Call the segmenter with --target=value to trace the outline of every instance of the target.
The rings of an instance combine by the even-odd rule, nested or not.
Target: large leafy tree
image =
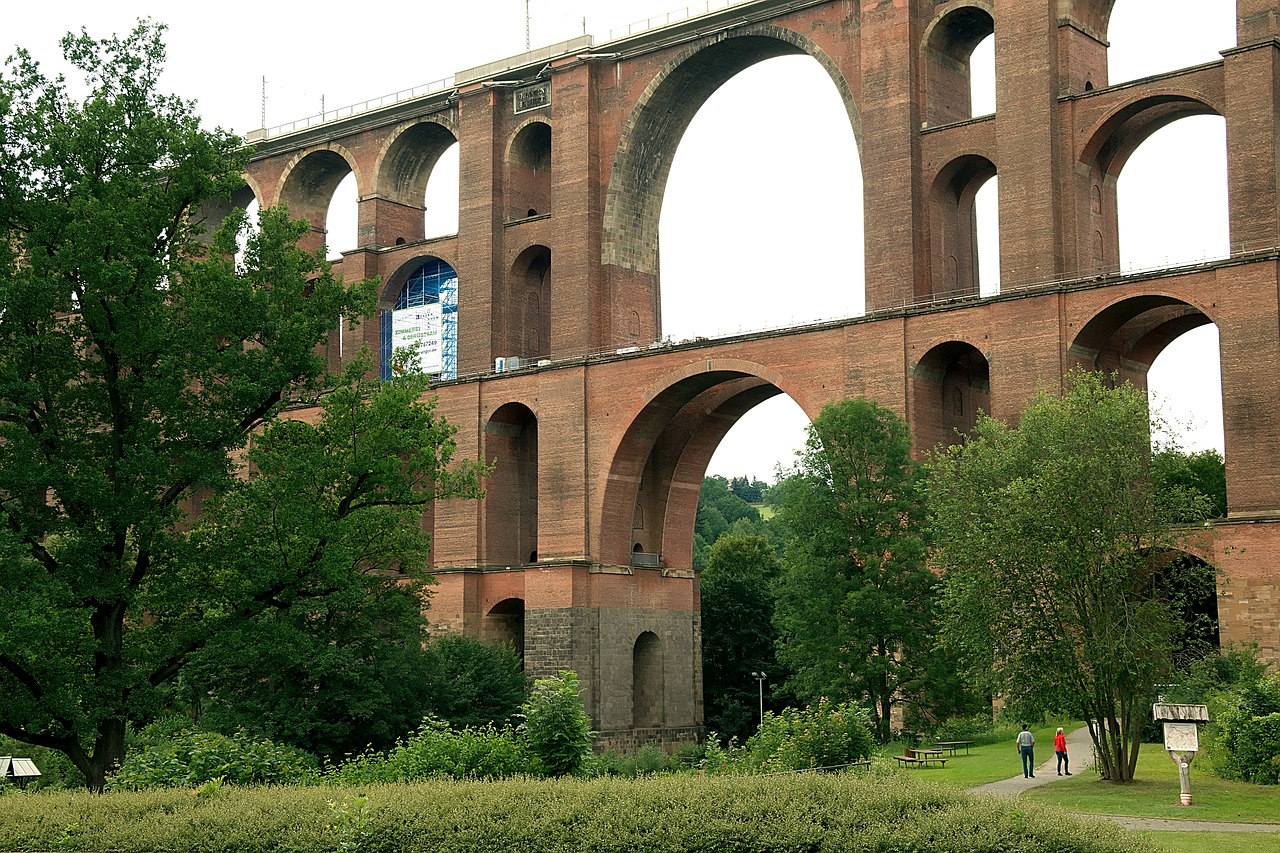
[[[945,639],[971,662],[971,677],[1022,708],[1063,710],[1100,724],[1092,729],[1102,775],[1114,781],[1132,779],[1143,725],[1156,685],[1168,679],[1180,630],[1179,609],[1162,580],[1170,552],[1187,546],[1192,532],[1173,523],[1206,514],[1208,501],[1198,491],[1159,481],[1153,474],[1147,396],[1128,384],[1113,388],[1102,375],[1074,371],[1062,397],[1042,393],[1026,408],[1016,429],[982,416],[970,441],[940,453],[930,474],[930,495],[938,546],[933,555],[945,575]]]
[[[787,537],[775,616],[781,634],[779,657],[793,672],[789,685],[802,699],[865,700],[873,707],[880,738],[888,738],[893,705],[916,688],[932,646],[936,576],[928,569],[925,516],[916,463],[910,458],[911,438],[905,422],[893,412],[861,397],[828,405],[813,422],[795,474],[770,490]]]
[[[265,213],[239,264],[234,259],[241,218],[232,216],[207,245],[199,232],[201,203],[240,187],[246,154],[232,135],[202,129],[191,104],[156,89],[164,57],[160,27],[144,23],[126,36],[97,42],[84,33],[63,39],[64,54],[85,76],[88,93],[79,102],[20,50],[0,75],[0,475],[0,599],[7,605],[0,626],[0,733],[63,751],[96,789],[124,754],[126,724],[154,716],[169,685],[196,651],[224,632],[303,599],[338,593],[351,574],[420,566],[424,545],[396,524],[410,505],[453,490],[466,492],[475,478],[442,476],[452,447],[431,411],[401,404],[380,440],[392,456],[374,459],[358,441],[377,427],[366,422],[375,406],[354,385],[330,400],[327,427],[286,420],[267,429],[285,402],[320,386],[325,371],[317,346],[340,321],[370,309],[374,283],[346,286],[333,278],[322,257],[296,248],[306,223],[291,223],[281,210]],[[232,461],[256,432],[258,479],[242,482]],[[333,457],[327,439],[346,441]]]
[[[370,361],[352,364],[343,384],[321,398],[319,423],[287,418],[273,420],[245,453],[256,474],[205,501],[204,511],[181,544],[197,574],[177,578],[193,601],[184,610],[173,611],[174,592],[162,587],[153,620],[172,637],[186,636],[194,652],[182,675],[188,695],[210,725],[229,731],[242,726],[332,758],[373,745],[383,749],[414,728],[430,707],[426,623],[422,613],[431,577],[426,570],[430,540],[419,524],[423,505],[436,497],[479,494],[477,465],[450,467],[454,429],[434,414],[434,398],[421,399],[426,383],[417,376],[384,383],[368,379]]]
[[[775,658],[777,631],[773,625],[774,587],[780,570],[777,551],[767,537],[759,534],[728,532],[708,549],[705,568],[700,576],[703,674],[705,717],[708,727],[723,737],[745,739],[757,728],[760,686],[752,673],[765,672],[771,682],[769,698],[776,700],[778,692],[771,686],[786,679]]]

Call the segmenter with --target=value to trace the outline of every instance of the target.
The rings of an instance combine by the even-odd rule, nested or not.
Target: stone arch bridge
[[[499,461],[483,503],[438,504],[428,517],[440,581],[430,612],[435,627],[515,642],[535,676],[570,667],[581,673],[594,726],[612,746],[693,739],[702,720],[698,576],[690,564],[698,486],[718,442],[743,413],[770,396],[786,392],[813,418],[826,402],[861,393],[905,415],[921,449],[972,425],[977,409],[1013,418],[1038,388],[1058,389],[1072,365],[1115,370],[1142,387],[1150,363],[1177,335],[1208,322],[1219,328],[1230,517],[1216,528],[1223,639],[1256,640],[1273,660],[1280,655],[1280,158],[1280,0],[1236,0],[1237,42],[1213,62],[1115,86],[1107,78],[1107,0],[748,0],[601,44],[586,37],[459,73],[446,87],[306,127],[249,135],[258,147],[236,205],[284,203],[312,222],[314,245],[324,242],[327,202],[348,172],[357,177],[359,245],[336,265],[347,279],[381,276],[383,320],[330,340],[331,364],[387,342],[393,308],[414,304],[443,305],[440,409],[458,428],[461,452]],[[658,219],[672,156],[696,110],[721,83],[755,62],[783,54],[808,54],[827,71],[842,99],[861,152],[865,205],[883,226],[865,233],[867,314],[846,320],[772,332],[674,344],[663,341],[659,310]],[[1115,179],[1135,147],[1168,122],[1197,113],[1226,118],[1232,255],[1219,261],[1134,275],[1119,274]],[[979,185],[999,174],[1001,294],[979,297],[973,198]],[[459,224],[456,235],[424,239],[424,190],[438,157],[455,142],[460,146]],[[970,115],[968,62],[974,46],[994,32],[997,111]],[[762,107],[760,121],[787,121]]]

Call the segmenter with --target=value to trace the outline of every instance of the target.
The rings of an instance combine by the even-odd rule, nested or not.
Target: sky
[[[863,216],[856,146],[833,84],[808,57],[782,57],[751,67],[728,82],[700,109],[675,155],[660,224],[663,333],[675,340],[792,325],[860,314]],[[680,8],[676,0],[476,0],[465,3],[383,1],[368,14],[336,15],[352,7],[240,0],[193,4],[139,0],[49,0],[6,10],[0,55],[24,46],[52,72],[63,71],[56,42],[64,32],[84,26],[95,38],[125,32],[144,16],[167,24],[168,61],[161,86],[194,101],[205,122],[241,133],[293,121],[448,77],[454,72],[589,33],[600,43],[631,29],[704,10],[706,2]],[[1132,158],[1119,179],[1121,263],[1135,270],[1226,254],[1225,137],[1221,118],[1197,116],[1158,131]],[[1234,44],[1234,0],[1116,0],[1109,33],[1112,84],[1219,58],[1217,52]],[[1177,438],[1187,449],[1223,448],[1216,330],[1211,326],[1183,335],[1158,358],[1148,378],[1154,406],[1182,429]],[[722,442],[707,473],[773,480],[777,464],[790,465],[808,422],[794,402],[782,395],[749,412]],[[456,224],[456,158],[442,160],[427,194],[428,233],[448,233]],[[999,275],[992,231],[997,193],[995,180],[980,192],[978,215],[983,293],[993,292]],[[989,77],[993,61],[987,43],[974,56],[975,115],[992,111]],[[341,211],[354,205],[354,193],[336,199],[330,223],[331,244],[342,239]],[[785,121],[761,121],[762,111],[785,115]]]

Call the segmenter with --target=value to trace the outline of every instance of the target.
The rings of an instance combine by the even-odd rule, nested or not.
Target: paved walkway
[[[1237,823],[1191,820],[1145,818],[1116,815],[1089,815],[1108,819],[1128,829],[1159,831],[1236,832],[1280,833],[1280,824]],[[1020,774],[1011,778],[975,787],[974,791],[993,795],[1016,796],[1025,790],[1044,785],[1066,778],[1056,775],[1056,756],[1050,743],[1043,745],[1036,743],[1037,751],[1045,749],[1049,757],[1035,768],[1035,778],[1025,778]],[[1072,774],[1077,774],[1092,767],[1093,745],[1086,728],[1081,728],[1067,734],[1067,745]],[[1014,750],[1010,750],[1010,763],[1020,767],[1020,758]]]

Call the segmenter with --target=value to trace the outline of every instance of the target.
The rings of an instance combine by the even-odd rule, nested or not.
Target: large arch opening
[[[647,631],[640,634],[633,647],[632,662],[633,683],[632,687],[633,707],[632,712],[634,728],[657,728],[663,725],[665,713],[664,703],[663,652],[661,640],[655,633]]]
[[[650,402],[639,412],[615,449],[604,486],[601,529],[597,549],[604,564],[661,566],[676,569],[691,569],[698,499],[711,459],[728,432],[752,409],[783,394],[781,378],[763,367],[745,364],[741,368],[697,372],[672,380],[661,390],[652,389],[643,396]]]
[[[1083,326],[1069,350],[1073,365],[1118,375],[1121,380],[1147,390],[1153,415],[1153,444],[1158,447],[1175,447],[1188,452],[1215,450],[1225,458],[1223,439],[1223,416],[1217,327],[1202,309],[1169,295],[1156,294],[1125,299],[1104,309]],[[1191,421],[1197,427],[1190,432],[1182,427]]]
[[[1125,273],[1229,257],[1231,249],[1227,187],[1227,149],[1225,120],[1218,115],[1197,115],[1179,119],[1150,132],[1126,159],[1116,179],[1120,271]]]
[[[487,479],[484,503],[485,523],[484,562],[490,565],[515,566],[536,563],[538,559],[538,420],[530,408],[518,403],[508,403],[496,410],[485,426],[483,458],[494,462],[494,469]]]
[[[832,60],[801,35],[762,26],[704,47],[691,48],[658,73],[624,129],[606,200],[602,258],[626,304],[615,305],[608,338],[628,344],[664,337],[679,339],[785,326],[862,311],[862,190],[857,148],[858,118],[851,93]],[[774,101],[788,103],[787,122],[762,122],[759,103]],[[799,206],[824,212],[802,228],[790,212]],[[659,232],[662,246],[662,295],[658,294]],[[633,341],[627,330],[638,325],[639,337]]]
[[[305,248],[324,248],[330,260],[340,259],[342,252],[356,248],[358,242],[356,200],[358,193],[353,161],[337,146],[312,150],[293,163],[285,175],[279,201],[286,205],[292,217],[305,219],[312,224],[313,237],[302,241]]]
[[[1106,274],[1202,260],[1218,244],[1226,242],[1225,164],[1225,132],[1213,106],[1181,92],[1148,95],[1118,108],[1099,124],[1082,150],[1081,163],[1088,171],[1089,208],[1087,226],[1081,230],[1080,252],[1082,271]],[[1159,134],[1172,125],[1187,127],[1195,116],[1219,127],[1217,157],[1202,151],[1203,162],[1189,163],[1178,149],[1179,133]],[[1190,239],[1179,245],[1172,243],[1161,228],[1171,224],[1165,205],[1193,220],[1204,233],[1177,231]],[[1198,173],[1206,177],[1199,186],[1219,180],[1218,203],[1184,191],[1193,185],[1189,176]],[[1120,192],[1123,179],[1125,229],[1122,234]]]
[[[459,223],[460,163],[460,145],[454,141],[442,153],[432,171],[425,190],[424,207],[424,239],[458,234]]]
[[[661,209],[661,327],[665,336],[677,340],[789,326],[863,313],[863,287],[861,178],[856,141],[838,91],[826,70],[808,55],[768,58],[735,74],[708,97],[691,120],[677,147]],[[786,122],[761,121],[758,103],[784,99],[790,106]]]

